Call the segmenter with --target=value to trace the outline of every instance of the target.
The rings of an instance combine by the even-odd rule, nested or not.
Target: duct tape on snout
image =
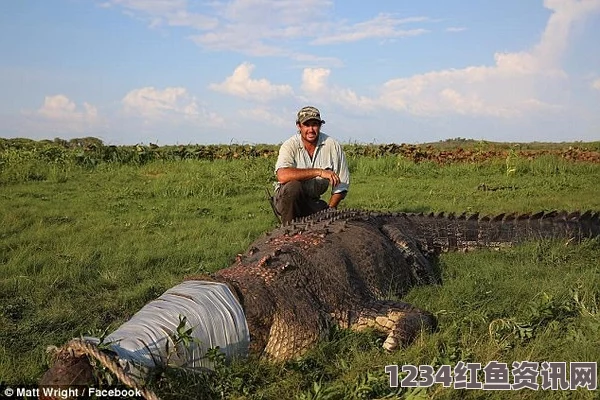
[[[250,337],[246,320],[242,307],[229,288],[224,283],[190,280],[182,283],[168,290],[157,299],[147,304],[130,319],[103,339],[104,347],[116,354],[122,367],[133,377],[140,379],[146,375],[148,368],[159,366],[174,366],[192,369],[214,369],[214,361],[206,356],[209,350],[218,347],[228,360],[247,356]],[[184,331],[192,328],[190,341],[178,340],[177,328],[181,317],[185,317],[187,321]],[[101,340],[91,337],[84,337],[87,341],[98,344]]]

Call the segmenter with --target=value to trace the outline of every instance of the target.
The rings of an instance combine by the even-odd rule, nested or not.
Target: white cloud
[[[534,94],[537,67],[528,57],[500,54],[496,54],[496,65],[492,67],[469,67],[462,69],[436,71],[404,78],[394,79],[384,83],[379,101],[382,107],[404,111],[417,115],[438,115],[448,113],[509,117],[517,115],[538,103],[528,101]]]
[[[83,102],[84,111],[77,111],[77,106],[66,96],[62,94],[59,94],[55,96],[46,96],[44,100],[44,105],[37,110],[37,114],[45,118],[56,121],[61,121],[69,123],[94,123],[98,118],[98,110],[93,105]]]
[[[109,0],[99,4],[100,7],[109,8],[113,6],[117,6],[122,8],[126,14],[135,17],[140,17],[148,22],[152,28],[163,25],[188,27],[199,30],[212,29],[218,25],[218,19],[204,14],[189,12],[187,0]]]
[[[169,26],[190,28],[195,31],[188,38],[204,48],[216,51],[233,51],[252,56],[268,56],[287,57],[295,60],[316,58],[320,61],[340,65],[341,61],[328,57],[321,58],[291,50],[287,46],[279,44],[283,40],[306,36],[308,31],[318,35],[315,29],[323,22],[328,10],[334,5],[332,1],[307,0],[300,4],[294,0],[279,0],[275,2],[268,0],[235,0],[227,2],[214,1],[201,4],[203,13],[191,12],[187,0],[109,0],[98,5],[105,7],[117,6],[134,18],[141,18],[149,23],[150,27]]]
[[[290,85],[276,85],[271,83],[266,79],[252,79],[251,74],[255,67],[254,65],[247,63],[243,63],[234,70],[231,76],[227,77],[222,83],[214,84],[210,84],[209,88],[213,90],[244,98],[265,102],[272,100],[279,97],[289,96],[294,93]]]
[[[279,46],[267,44],[262,39],[261,34],[256,32],[255,28],[247,28],[237,25],[230,25],[215,31],[213,31],[199,35],[195,35],[190,37],[195,43],[210,50],[223,51],[233,51],[252,56],[286,56],[289,52]]]
[[[310,93],[316,93],[323,92],[326,87],[328,78],[331,72],[329,69],[323,68],[306,68],[303,70],[302,83],[302,91]]]
[[[399,19],[387,14],[380,14],[372,19],[349,26],[341,25],[336,31],[329,35],[323,35],[312,41],[312,43],[317,45],[352,42],[373,38],[390,38],[415,36],[430,32],[425,29],[398,29],[399,26],[409,23],[427,21],[429,18],[421,17],[416,17]]]
[[[304,68],[302,78],[302,91],[309,96],[302,100],[306,101],[313,98],[318,98],[320,102],[329,101],[338,104],[346,108],[350,108],[361,111],[368,110],[375,105],[373,100],[364,96],[360,96],[350,89],[329,85],[328,80],[331,70],[323,68]]]
[[[335,57],[323,56],[319,56],[301,51],[295,51],[285,46],[279,44],[283,39],[294,37],[293,33],[285,32],[293,29],[291,27],[279,30],[275,29],[270,32],[267,27],[257,27],[247,26],[243,24],[234,24],[225,26],[219,29],[199,35],[193,35],[189,38],[200,46],[215,51],[233,51],[242,54],[255,57],[281,57],[290,59],[301,62],[305,65],[317,65],[342,66],[343,62]]]
[[[220,9],[220,14],[232,21],[245,21],[259,25],[268,22],[265,20],[274,20],[282,26],[296,26],[304,22],[325,18],[329,10],[335,3],[330,0],[304,0],[300,2],[297,0],[280,0],[276,1],[268,0],[234,0],[226,3],[216,3],[216,8]]]
[[[453,33],[465,31],[468,29],[464,27],[448,27],[447,29],[446,27],[446,32],[450,32]]]
[[[367,113],[378,108],[422,116],[435,116],[452,114],[509,118],[535,112],[564,111],[567,106],[565,90],[569,90],[568,76],[562,69],[562,63],[573,28],[592,13],[600,10],[600,0],[544,0],[544,6],[550,10],[550,15],[537,45],[515,52],[495,52],[493,64],[443,69],[392,79],[382,83],[375,94],[359,95],[355,90],[330,83],[333,66],[342,64],[339,59],[306,53],[306,44],[319,45],[345,43],[371,39],[385,39],[424,34],[423,23],[433,21],[426,17],[402,18],[396,15],[382,14],[363,21],[351,22],[334,18],[334,1],[305,0],[301,4],[296,0],[248,0],[214,1],[202,4],[201,14],[192,12],[186,0],[104,0],[129,12],[154,20],[156,24],[192,28],[189,38],[208,50],[229,51],[256,56],[287,57],[303,64],[301,92],[296,94],[290,85],[273,83],[266,79],[252,79],[254,65],[247,63],[240,64],[223,82],[210,84],[210,89],[262,103],[288,97],[303,101],[316,99]],[[162,102],[149,96],[137,113],[155,112],[169,106],[181,114],[201,113],[194,100],[185,93],[174,94],[178,101],[187,101],[188,109],[169,101]],[[241,111],[243,117],[261,119],[271,112],[265,106]],[[461,32],[467,28],[459,26],[447,27],[446,32]],[[600,84],[596,80],[591,86],[597,90]],[[133,97],[132,104],[141,103]],[[158,97],[168,97],[166,92]]]
[[[108,0],[101,5],[106,6],[120,6],[126,9],[141,11],[150,14],[157,14],[157,15],[169,13],[187,7],[187,0]]]
[[[109,0],[99,4],[101,7],[113,6],[119,7],[134,18],[141,18],[149,23],[150,27],[167,26],[187,27],[194,31],[187,37],[205,49],[216,51],[232,51],[251,56],[283,57],[302,62],[304,66],[339,66],[343,64],[340,60],[329,56],[322,57],[306,52],[306,41],[313,40],[319,44],[346,42],[375,38],[383,39],[424,34],[424,29],[400,29],[400,25],[428,20],[424,17],[397,18],[387,14],[381,14],[371,19],[351,25],[346,21],[340,21],[334,18],[333,7],[335,3],[331,0],[305,0],[301,2],[297,0],[249,0],[213,1],[201,4],[202,12],[191,12],[187,0]]]
[[[507,118],[533,112],[548,111],[557,112],[564,108],[563,98],[567,75],[561,68],[560,62],[565,51],[572,25],[594,10],[600,10],[600,0],[553,0],[545,3],[554,10],[548,21],[539,43],[530,50],[510,53],[498,52],[494,54],[495,63],[491,66],[471,66],[460,69],[447,69],[419,74],[404,78],[391,79],[381,85],[378,95],[370,97],[360,96],[350,89],[333,86],[328,83],[332,70],[325,68],[304,68],[302,79],[302,90],[307,95],[357,110],[367,111],[371,109],[382,108],[423,116],[431,116],[451,114],[500,117]],[[336,40],[355,38],[351,35],[361,30],[356,29],[347,36],[338,36]]]
[[[6,119],[2,118],[4,130],[23,135],[39,138],[45,138],[55,135],[61,135],[61,137],[84,134],[89,135],[93,132],[98,132],[105,127],[105,120],[100,116],[96,107],[90,103],[84,102],[79,106],[63,94],[54,95],[45,96],[42,106],[36,110],[23,110],[17,115],[10,116]]]
[[[122,100],[123,107],[126,114],[141,117],[147,121],[168,120],[175,122],[182,119],[197,123],[201,123],[211,125],[220,125],[224,123],[223,118],[215,113],[198,106],[196,98],[188,94],[187,89],[180,87],[168,87],[160,91],[152,86],[131,90]]]
[[[494,54],[495,66],[473,66],[461,69],[450,69],[415,75],[408,78],[393,79],[383,84],[381,91],[380,105],[395,110],[401,110],[418,115],[435,115],[451,113],[505,117],[510,117],[537,110],[560,110],[560,104],[551,104],[539,98],[541,96],[560,98],[559,90],[566,77],[566,73],[561,70],[560,63],[568,42],[570,30],[573,25],[592,11],[600,10],[600,0],[546,0],[545,5],[553,10],[539,43],[532,50],[513,53],[499,53]]]
[[[591,85],[592,88],[600,91],[600,78],[599,78],[595,80],[594,80]]]
[[[341,65],[341,61],[333,57],[322,57],[307,53],[287,44],[291,40],[295,40],[319,35],[327,24],[327,12],[333,6],[333,1],[306,0],[300,4],[294,0],[279,0],[275,2],[270,0],[236,0],[226,3],[218,2],[212,3],[215,14],[221,23],[217,28],[189,37],[197,44],[210,50],[221,51],[233,51],[250,56],[265,57],[284,57],[310,64]]]
[[[600,0],[544,0],[544,6],[553,11],[549,19],[540,41],[532,52],[539,61],[544,65],[555,65],[560,62],[567,46],[571,30],[576,23],[587,17],[592,13],[600,11]]]
[[[146,118],[155,118],[163,116],[167,112],[172,111],[185,114],[188,107],[194,108],[194,103],[189,100],[186,89],[182,87],[169,87],[163,90],[158,90],[153,87],[145,87],[130,91],[122,100],[123,107],[127,113],[140,115]]]

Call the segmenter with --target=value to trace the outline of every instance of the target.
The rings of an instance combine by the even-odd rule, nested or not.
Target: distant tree
[[[69,140],[69,147],[74,148],[100,148],[104,146],[102,140],[94,137],[85,137],[83,138],[76,138]]]
[[[65,140],[57,137],[53,139],[54,144],[55,144],[64,148],[68,148],[69,146],[68,142]]]

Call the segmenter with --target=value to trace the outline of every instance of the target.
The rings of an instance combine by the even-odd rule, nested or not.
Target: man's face
[[[320,132],[321,122],[317,120],[309,120],[301,124],[297,124],[299,130],[303,141],[308,142],[312,144],[316,144],[318,140],[318,136]]]

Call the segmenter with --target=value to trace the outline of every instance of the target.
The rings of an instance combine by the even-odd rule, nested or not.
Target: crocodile
[[[236,347],[234,352],[244,355],[251,353],[276,362],[301,356],[325,336],[333,325],[358,331],[369,329],[379,332],[384,338],[383,346],[388,352],[409,344],[421,333],[436,329],[436,317],[431,313],[399,300],[408,290],[417,285],[440,284],[441,279],[435,268],[435,261],[441,252],[470,250],[480,248],[500,248],[532,240],[555,239],[576,242],[600,236],[600,212],[547,212],[485,216],[477,214],[393,213],[348,209],[344,210],[326,210],[298,220],[264,234],[251,244],[246,252],[238,255],[231,266],[211,274],[191,277],[191,281],[220,283],[231,293],[244,315],[249,338],[247,346]],[[66,384],[75,376],[89,377],[89,373],[74,372],[69,370],[82,370],[82,353],[63,353],[41,379],[42,384]],[[169,329],[164,329],[163,336],[169,337]],[[145,349],[153,347],[144,342]]]

